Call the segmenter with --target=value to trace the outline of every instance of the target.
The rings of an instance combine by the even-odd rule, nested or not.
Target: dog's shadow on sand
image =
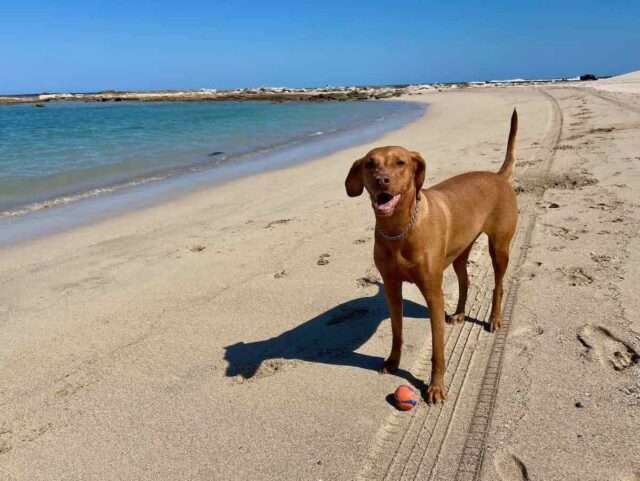
[[[382,283],[376,284],[378,290],[375,295],[351,300],[337,306],[276,337],[260,341],[247,343],[239,342],[225,348],[225,359],[228,363],[226,376],[241,376],[248,379],[257,375],[265,361],[278,359],[306,361],[334,365],[352,366],[377,371],[385,358],[356,352],[374,333],[381,322],[389,317]],[[429,317],[428,308],[415,302],[404,300],[404,316],[425,319]],[[404,379],[422,391],[426,387],[423,381],[416,378],[406,370],[399,369],[394,374]]]

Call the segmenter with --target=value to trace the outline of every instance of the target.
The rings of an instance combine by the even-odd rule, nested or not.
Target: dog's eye
[[[375,162],[371,159],[367,161],[365,165],[366,168],[371,169],[375,167]]]
[[[406,164],[407,163],[403,160],[398,160],[397,163],[398,166],[405,166]]]

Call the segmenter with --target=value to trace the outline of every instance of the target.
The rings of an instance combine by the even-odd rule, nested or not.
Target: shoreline
[[[226,158],[222,162],[216,161],[158,172],[116,184],[101,186],[85,191],[79,191],[48,200],[19,205],[0,213],[0,246],[22,241],[79,226],[86,223],[107,218],[127,211],[146,207],[240,178],[283,168],[300,163],[311,161],[316,158],[370,141],[414,121],[426,113],[427,105],[405,97],[393,101],[405,104],[402,110],[388,114],[383,118],[357,122],[342,129],[293,138],[282,144],[277,144],[267,148]]]

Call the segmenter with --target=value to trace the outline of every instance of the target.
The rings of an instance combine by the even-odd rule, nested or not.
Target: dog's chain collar
[[[399,240],[406,236],[415,224],[418,216],[420,200],[420,196],[417,196],[414,208],[411,217],[410,222],[404,230],[398,234],[393,235],[385,233],[380,227],[376,225],[376,231],[379,235],[388,240]]]

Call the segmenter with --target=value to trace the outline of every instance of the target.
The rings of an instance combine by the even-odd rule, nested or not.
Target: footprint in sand
[[[589,206],[590,209],[593,209],[605,211],[611,211],[618,210],[623,203],[620,201],[616,200],[608,203],[606,202],[599,202],[593,205]]]
[[[594,280],[592,276],[588,274],[580,267],[573,267],[569,268],[563,268],[557,270],[561,271],[567,284],[571,286],[581,286],[591,284]]]
[[[521,278],[525,280],[531,280],[536,277],[537,273],[541,267],[542,263],[538,261],[530,261],[532,262],[527,262],[522,266],[521,271]]]
[[[356,282],[359,287],[363,287],[374,286],[378,285],[381,281],[380,276],[375,266],[371,266],[366,270],[366,275],[360,278],[356,279]]]
[[[578,339],[586,348],[590,356],[602,364],[610,365],[615,371],[621,371],[639,362],[640,356],[633,348],[621,340],[617,338],[608,330],[600,326],[585,325],[579,330],[577,335]]]
[[[325,253],[321,255],[320,256],[317,262],[317,265],[324,265],[329,264],[329,260],[327,259],[331,256],[329,255],[331,254]]]
[[[8,443],[9,442],[4,441],[0,441],[0,455],[7,453],[13,449],[13,446]]]
[[[288,272],[284,269],[280,271],[275,273],[274,276],[275,279],[280,279],[286,277],[288,274]]]
[[[512,454],[506,451],[498,451],[494,457],[494,465],[499,476],[502,481],[528,481],[529,479],[526,467],[522,461]]]
[[[264,360],[258,365],[249,365],[238,375],[234,377],[234,382],[237,384],[242,384],[254,381],[281,373],[292,367],[296,367],[302,361],[295,359],[273,358]]]
[[[603,133],[609,133],[617,129],[614,127],[607,127],[605,128],[595,128],[591,129],[587,132],[588,134]]]
[[[560,237],[566,240],[576,240],[580,237],[569,229],[561,226],[557,226],[549,224],[542,224],[544,231],[556,237]]]
[[[562,173],[533,173],[520,176],[514,179],[514,187],[516,193],[537,192],[541,192],[546,189],[571,190],[579,189],[596,184],[598,181],[586,172],[571,171]],[[557,146],[556,149],[561,150],[566,150],[574,147],[566,146]]]
[[[293,220],[292,218],[287,218],[285,219],[280,219],[272,221],[265,225],[265,228],[270,229],[272,229],[277,226],[287,224]]]

